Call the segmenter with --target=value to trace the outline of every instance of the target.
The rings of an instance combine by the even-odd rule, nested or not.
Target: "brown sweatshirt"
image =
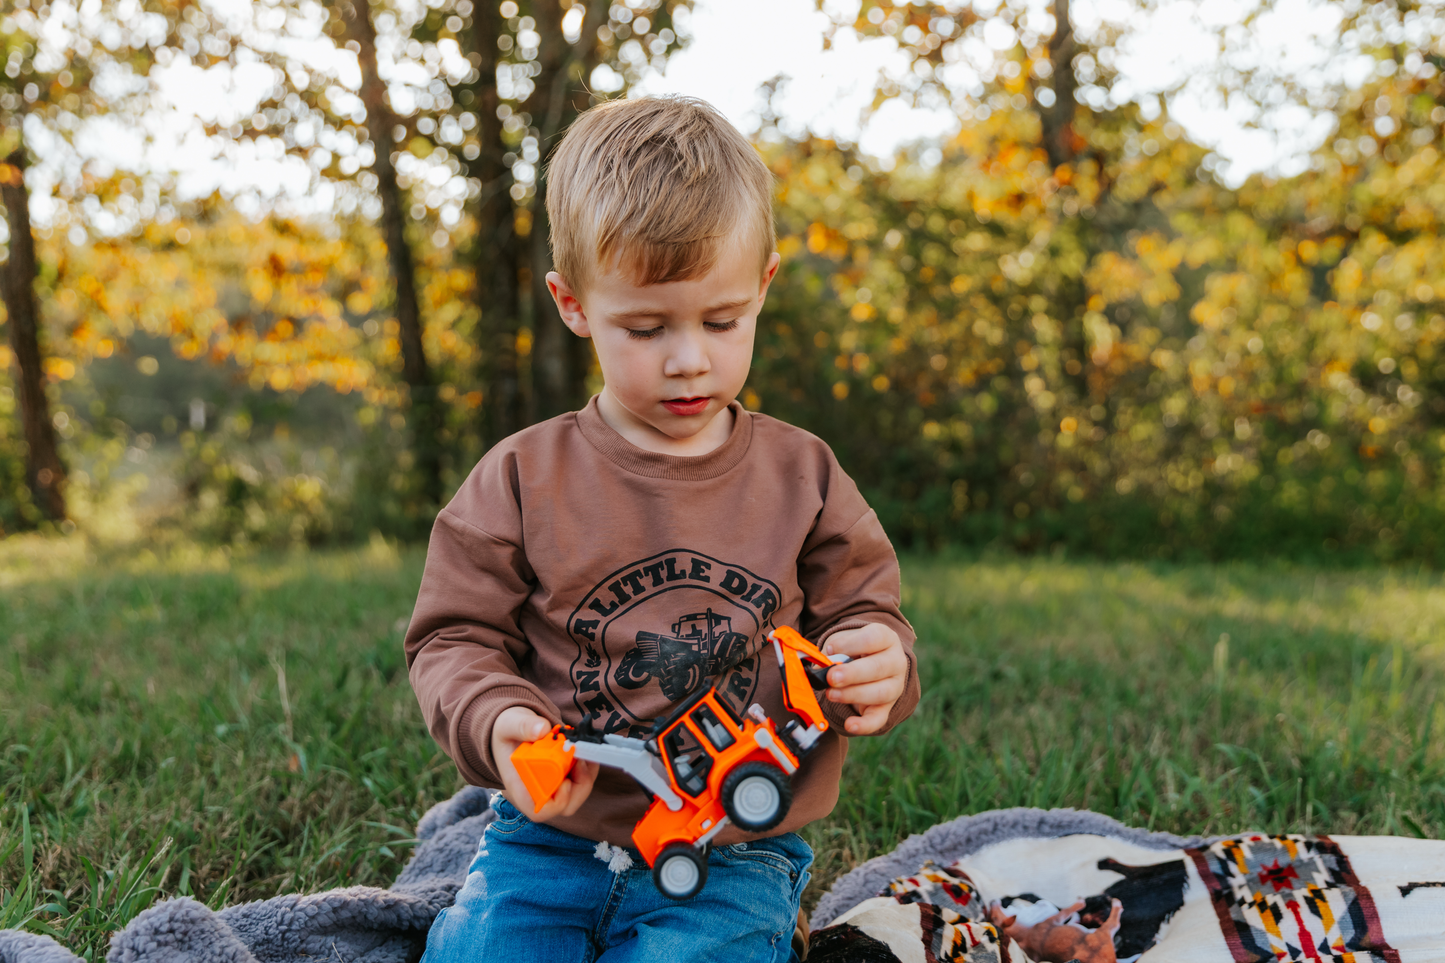
[[[486,454],[435,522],[420,592],[405,642],[410,678],[431,732],[471,784],[501,787],[490,739],[494,720],[510,706],[524,706],[551,720],[575,724],[590,713],[604,730],[636,735],[709,679],[740,713],[757,701],[779,725],[791,717],[783,706],[779,668],[766,632],[786,623],[819,644],[832,632],[878,622],[898,632],[909,658],[908,682],[886,725],[890,728],[913,711],[919,696],[912,629],[900,612],[897,558],[878,521],[824,442],[805,431],[733,405],[734,427],[726,443],[702,457],[669,456],[636,448],[603,422],[594,398],[584,410],[557,417],[508,438]],[[630,777],[604,767],[582,810],[551,825],[582,837],[630,846],[632,829],[649,802]],[[827,733],[793,778],[794,802],[786,821],[771,833],[787,832],[828,814],[835,804],[847,740],[836,727]],[[854,710],[823,699],[824,711],[836,725]],[[755,838],[730,826],[716,840],[721,844]]]

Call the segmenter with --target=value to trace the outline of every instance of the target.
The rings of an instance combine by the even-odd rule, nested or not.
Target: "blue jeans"
[[[464,885],[452,906],[439,914],[429,933],[423,963],[453,963],[506,960],[510,963],[621,963],[683,960],[734,963],[788,963],[802,893],[813,857],[810,847],[794,833],[747,843],[715,847],[708,858],[708,881],[699,896],[678,903],[658,893],[645,862],[632,850],[633,867],[615,874],[594,853],[597,843],[531,821],[498,795],[493,805],[498,818],[486,828]]]

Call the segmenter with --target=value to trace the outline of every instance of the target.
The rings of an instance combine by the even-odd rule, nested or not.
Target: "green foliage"
[[[0,375],[0,535],[20,529],[33,527],[39,520],[39,514],[25,480],[25,447],[18,420],[14,415],[17,406],[14,392],[7,379]]]
[[[321,454],[278,445],[262,446],[248,444],[249,420],[244,413],[226,419],[219,431],[201,435],[186,431],[179,437],[182,456],[174,472],[184,497],[181,525],[201,538],[224,544],[315,544],[352,535],[344,515],[345,501],[334,497],[328,477],[340,474],[334,449],[324,449]],[[303,456],[313,465],[305,471],[300,464]]]
[[[188,894],[212,906],[346,885],[387,885],[405,863],[418,816],[461,786],[454,767],[430,740],[408,684],[400,638],[422,573],[423,553],[377,540],[359,550],[250,555],[177,543],[169,552],[95,556],[83,540],[22,536],[0,545],[0,682],[11,696],[0,707],[0,924],[54,934],[91,959],[100,959],[111,933],[160,896]],[[1445,581],[1429,573],[1206,566],[1080,564],[1042,559],[904,557],[905,611],[917,629],[924,698],[915,716],[885,738],[853,740],[836,812],[806,830],[820,857],[810,901],[843,872],[940,820],[997,806],[1088,807],[1136,825],[1187,833],[1258,829],[1439,836],[1445,829],[1445,758],[1441,748],[1440,669],[1427,648],[1441,631]]]
[[[355,460],[350,483],[350,504],[347,523],[354,534],[377,533],[413,542],[425,540],[429,534],[437,506],[430,504],[424,495],[420,479],[413,469],[413,456],[407,443],[409,410],[379,407],[363,409],[361,416],[366,423],[362,443],[350,455]],[[458,485],[477,457],[475,439],[459,421],[459,412],[443,400],[442,406],[447,425],[442,432],[442,438],[449,441],[449,492]]]
[[[407,446],[406,419],[401,412],[362,407],[361,420],[346,448],[305,443],[279,431],[263,438],[253,428],[252,417],[245,408],[223,418],[217,426],[204,432],[180,431],[177,440],[178,452],[157,448],[152,467],[153,484],[177,487],[180,498],[148,510],[156,526],[178,540],[198,539],[216,545],[281,547],[349,543],[374,535],[424,541],[433,517],[412,467],[413,457]]]

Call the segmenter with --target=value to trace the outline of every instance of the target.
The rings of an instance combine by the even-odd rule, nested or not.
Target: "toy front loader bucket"
[[[521,745],[512,753],[511,760],[533,801],[536,812],[540,812],[544,805],[551,800],[568,775],[574,763],[575,749],[567,745],[559,727],[555,727],[551,733],[535,741]]]

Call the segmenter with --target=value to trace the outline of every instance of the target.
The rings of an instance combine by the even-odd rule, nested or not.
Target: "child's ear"
[[[759,295],[759,302],[761,302],[765,297],[771,282],[775,276],[779,268],[781,259],[777,252],[773,252],[770,256],[765,266],[762,276]]]
[[[548,289],[554,299],[560,316],[564,323],[574,334],[584,338],[590,337],[590,328],[583,308],[576,294],[561,275],[554,271],[548,273],[545,278]]]

